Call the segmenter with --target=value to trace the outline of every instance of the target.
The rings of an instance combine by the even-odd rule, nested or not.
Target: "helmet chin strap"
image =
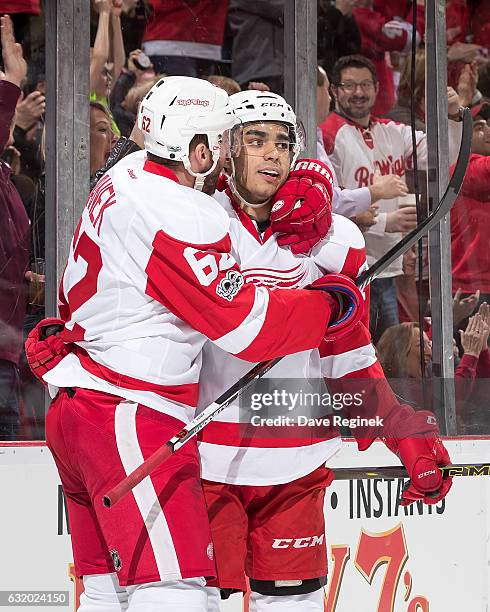
[[[232,193],[239,202],[239,203],[243,205],[254,209],[258,209],[263,207],[270,202],[271,198],[269,198],[263,202],[258,204],[253,204],[247,201],[239,192],[235,182],[234,178],[236,174],[234,161],[231,157],[231,173],[228,177],[228,182],[230,189]]]
[[[196,178],[194,183],[193,188],[198,191],[202,191],[205,182],[205,178],[212,173],[215,169],[219,160],[219,152],[217,153],[213,153],[213,163],[210,168],[206,172],[202,173],[197,173],[192,170],[191,166],[190,161],[187,155],[183,157],[182,162],[187,172]]]

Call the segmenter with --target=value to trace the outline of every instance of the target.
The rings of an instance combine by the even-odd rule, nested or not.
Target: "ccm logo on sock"
[[[324,538],[324,533],[319,536],[305,537],[301,538],[291,539],[274,539],[272,546],[272,548],[279,548],[283,549],[288,548],[299,548],[310,547],[323,544]]]

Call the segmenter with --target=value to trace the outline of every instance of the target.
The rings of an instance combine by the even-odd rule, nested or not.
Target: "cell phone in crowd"
[[[145,53],[141,52],[133,61],[134,65],[140,70],[147,70],[151,65],[151,61],[150,59]]]

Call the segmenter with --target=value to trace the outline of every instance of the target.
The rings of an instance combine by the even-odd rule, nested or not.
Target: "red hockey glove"
[[[330,169],[319,160],[304,159],[297,163],[284,184],[274,195],[270,218],[272,231],[278,234],[277,239],[278,244],[282,246],[289,246],[293,254],[308,254],[313,247],[328,234],[332,221],[332,205],[333,181]]]
[[[351,278],[341,274],[328,274],[314,281],[308,288],[311,289],[319,289],[327,292],[334,300],[334,306],[328,327],[325,336],[325,340],[329,341],[337,339],[350,332],[355,325],[361,320],[364,312],[364,299],[362,294]]]
[[[40,321],[31,331],[28,335],[25,344],[25,350],[28,363],[33,375],[44,383],[42,376],[58,364],[72,349],[72,345],[64,343],[59,334],[64,328],[64,323],[61,319],[53,318],[47,318]]]
[[[436,504],[445,497],[452,485],[452,478],[443,476],[438,468],[452,463],[440,437],[435,417],[430,411],[421,410],[413,413],[407,418],[393,424],[396,437],[384,439],[388,448],[397,454],[409,473],[410,481],[403,491],[401,505],[406,506],[416,501],[422,501],[428,505]]]

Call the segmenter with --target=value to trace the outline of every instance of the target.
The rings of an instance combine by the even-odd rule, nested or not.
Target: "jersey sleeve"
[[[334,214],[332,217],[332,224],[328,234],[320,243],[313,248],[311,256],[315,263],[326,273],[340,273],[355,279],[366,266],[366,261],[365,242],[362,233],[356,225],[350,220],[339,214]]]
[[[356,216],[360,213],[368,210],[372,202],[371,194],[368,187],[363,187],[356,189],[341,189],[338,187],[333,187],[332,207],[334,212],[349,218]]]
[[[330,313],[326,297],[319,292],[304,290],[271,290],[246,283],[235,260],[231,254],[231,240],[229,234],[213,244],[204,245],[190,244],[175,239],[160,229],[155,236],[150,257],[146,268],[147,280],[146,293],[163,305],[176,316],[206,336],[220,348],[245,360],[254,362],[294,353],[318,347],[328,324]]]
[[[408,26],[405,22],[396,22],[396,27],[383,15],[373,10],[358,9],[354,9],[353,13],[357,23],[361,32],[363,51],[370,53],[383,53],[387,51],[406,51],[407,43],[409,41]]]
[[[399,403],[385,376],[382,368],[377,358],[375,349],[371,342],[369,330],[361,321],[349,335],[332,342],[323,341],[319,348],[320,352],[322,372],[329,392],[343,398],[343,415],[357,423],[351,429],[353,435],[356,439],[360,450],[366,450],[376,438],[398,437],[392,433],[396,430],[397,423],[409,417],[415,411],[411,406]]]

